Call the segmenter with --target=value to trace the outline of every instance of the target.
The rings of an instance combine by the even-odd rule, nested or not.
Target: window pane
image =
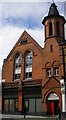
[[[20,78],[20,74],[15,74],[15,80],[19,80]]]
[[[21,63],[21,57],[19,53],[16,55],[16,58],[15,63]]]
[[[18,53],[15,58],[15,65],[14,74],[14,78],[15,80],[20,79],[21,69],[21,55]]]
[[[27,109],[28,112],[29,110],[29,101],[30,100],[26,99],[24,105],[25,103],[25,105]]]
[[[39,99],[40,98],[36,99],[36,112],[41,112],[42,110],[42,102],[41,98]]]
[[[32,76],[32,72],[29,72],[29,78],[33,77]]]
[[[15,74],[21,73],[21,68],[17,68],[19,69],[15,69]]]
[[[14,112],[14,100],[12,99],[10,99],[9,111],[12,112]]]
[[[15,64],[15,68],[20,68],[21,66],[21,64],[17,64],[19,63]]]
[[[59,68],[58,67],[54,67],[54,75],[57,75],[55,76],[59,75]]]
[[[56,26],[57,35],[59,35],[59,23],[57,21]]]
[[[25,76],[27,79],[29,75],[29,73],[26,73]]]
[[[18,99],[15,99],[15,111],[18,111]]]
[[[25,69],[25,77],[27,78],[31,78],[32,76],[32,52],[27,52],[25,59],[26,58],[25,62],[26,60]]]
[[[51,75],[51,68],[46,68],[46,74],[49,78]]]
[[[9,100],[5,99],[7,100],[4,100],[4,111],[7,112],[8,112],[8,110]]]
[[[32,76],[32,72],[26,72],[26,76],[24,77],[28,78],[31,78]]]
[[[50,22],[49,25],[49,36],[52,35],[52,22]]]
[[[29,99],[29,112],[35,112],[35,99]]]
[[[30,67],[31,68],[26,68],[26,72],[32,72],[32,68]]]

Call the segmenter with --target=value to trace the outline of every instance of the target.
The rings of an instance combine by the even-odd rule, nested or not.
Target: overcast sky
[[[46,15],[48,15],[49,8],[52,2],[52,0],[45,0],[47,1],[43,0],[27,0],[27,3],[26,0],[22,1],[24,0],[13,0],[13,3],[12,0],[6,0],[6,3],[5,0],[2,0],[0,3],[0,77],[1,75],[1,70],[3,62],[3,59],[5,59],[9,53],[11,49],[12,49],[16,42],[23,32],[25,30],[40,44],[43,48],[44,44],[44,36],[43,31],[44,33],[43,29],[44,30],[42,23],[41,23],[43,19]],[[66,18],[66,8],[64,2],[65,4],[64,0],[53,0],[55,1],[60,14],[60,15],[64,15]]]

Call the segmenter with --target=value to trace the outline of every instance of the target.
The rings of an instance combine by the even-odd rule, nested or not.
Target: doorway
[[[24,105],[25,104],[27,108],[27,112],[30,113],[41,113],[42,111],[42,99],[40,98],[28,98],[26,99],[25,97],[24,101]]]
[[[56,95],[58,94],[52,93],[48,95],[50,96],[47,97],[47,114],[50,115],[57,115],[57,109],[59,101],[59,97]]]

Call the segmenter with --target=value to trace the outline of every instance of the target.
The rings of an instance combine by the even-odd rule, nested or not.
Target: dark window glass
[[[51,68],[46,68],[46,75],[47,77],[51,77]]]
[[[50,51],[53,52],[53,47],[54,46],[50,45]]]
[[[59,68],[58,67],[54,67],[54,75],[57,76],[59,75]]]
[[[25,39],[21,41],[21,45],[23,45],[27,44],[27,39]]]
[[[57,21],[56,26],[57,35],[59,35],[59,21],[58,23]]]
[[[19,80],[20,78],[20,74],[15,74],[15,80]]]
[[[32,72],[27,72],[26,74],[26,78],[31,78],[32,76]]]
[[[29,72],[29,77],[32,77],[32,72]]]
[[[49,25],[49,36],[53,35],[52,34],[52,22],[50,22]]]
[[[28,78],[28,73],[26,73],[25,77]]]

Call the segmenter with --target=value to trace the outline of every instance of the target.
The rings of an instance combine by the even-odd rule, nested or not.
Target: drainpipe
[[[65,100],[66,101],[66,96],[65,95],[66,95],[65,89],[66,89],[65,87],[65,83],[66,83],[66,69],[65,69],[65,65],[66,63],[65,63],[65,52],[64,49],[66,49],[64,48],[64,45],[65,44],[64,41],[62,42],[62,55],[63,57],[62,58],[63,58],[63,72],[64,72],[64,79],[60,80],[63,81],[63,88],[61,84],[61,93],[63,93],[64,92],[64,96],[62,96]],[[64,112],[66,112],[66,103],[61,103],[65,105],[64,109],[65,111]],[[62,39],[65,40],[65,39]],[[62,92],[62,91],[64,91]],[[61,82],[62,83],[62,82]],[[64,90],[63,90],[64,89]],[[63,95],[63,94],[62,95]]]
[[[3,113],[3,108],[4,110],[3,106],[4,108],[3,103],[3,83],[5,83],[5,79],[2,79],[1,82],[1,102],[0,100],[1,104],[0,102],[1,106],[1,113]]]
[[[62,112],[65,112],[65,86],[64,79],[62,79],[60,80],[61,88],[62,100]]]

